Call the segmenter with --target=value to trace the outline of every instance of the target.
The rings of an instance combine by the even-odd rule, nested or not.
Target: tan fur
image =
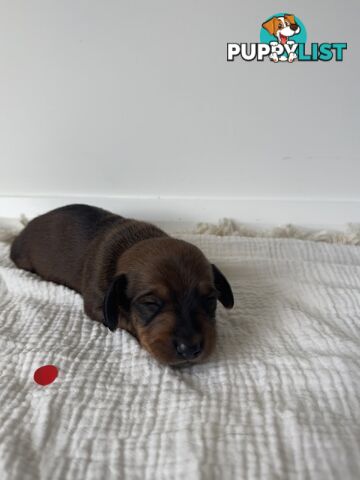
[[[290,23],[291,24],[296,24],[295,18],[294,15],[289,14],[285,14],[284,17],[286,21],[287,19]]]
[[[283,26],[281,22],[278,18],[279,17],[272,17],[267,21],[262,24],[262,27],[266,29],[270,34],[276,36],[277,33],[280,28],[280,31],[283,27]],[[289,21],[292,25],[296,24],[295,18],[294,15],[290,14],[284,14],[284,19]]]
[[[279,21],[277,17],[272,17],[272,18],[262,24],[262,27],[266,29],[271,35],[276,35],[276,33],[279,29]]]

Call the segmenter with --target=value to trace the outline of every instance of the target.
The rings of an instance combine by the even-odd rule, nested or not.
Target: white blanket
[[[55,480],[143,479],[147,480],[240,479],[360,479],[360,248],[294,240],[185,235],[181,237],[196,244],[226,273],[234,291],[236,306],[231,312],[218,308],[218,342],[216,352],[207,364],[179,370],[158,365],[126,332],[113,333],[84,316],[81,297],[65,287],[42,281],[38,277],[15,268],[8,258],[8,244],[0,243],[0,476],[4,480],[50,479]],[[53,384],[42,387],[33,381],[34,370],[45,364],[55,364],[60,374]]]

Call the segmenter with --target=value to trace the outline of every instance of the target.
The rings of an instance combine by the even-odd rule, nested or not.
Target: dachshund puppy
[[[216,335],[215,324],[215,312],[218,299],[226,308],[233,308],[234,300],[230,285],[218,268],[210,263],[199,249],[190,243],[170,237],[163,231],[151,224],[122,217],[99,208],[85,205],[69,205],[51,211],[32,220],[14,241],[11,247],[10,257],[18,267],[37,274],[46,280],[62,284],[75,290],[83,296],[85,313],[92,319],[101,322],[112,331],[119,327],[131,333],[147,351],[163,364],[176,365],[200,362],[206,359],[214,348]]]

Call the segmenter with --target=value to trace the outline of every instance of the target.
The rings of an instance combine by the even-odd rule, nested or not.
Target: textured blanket
[[[9,244],[0,242],[0,476],[1,480],[180,479],[287,479],[360,479],[360,247],[286,239],[225,237],[207,235],[181,235],[184,239],[195,243],[224,271],[233,287],[236,305],[233,311],[218,310],[218,342],[216,352],[206,364],[178,370],[158,365],[125,331],[112,332],[84,316],[81,297],[67,288],[43,281],[36,276],[15,268],[8,257]],[[60,374],[51,385],[41,386],[34,382],[33,375],[36,368],[47,364],[57,365]]]

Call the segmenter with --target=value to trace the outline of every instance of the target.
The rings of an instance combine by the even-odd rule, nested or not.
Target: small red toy
[[[51,384],[57,377],[58,375],[58,368],[53,365],[44,365],[36,370],[34,373],[34,381],[38,384],[44,386]]]

